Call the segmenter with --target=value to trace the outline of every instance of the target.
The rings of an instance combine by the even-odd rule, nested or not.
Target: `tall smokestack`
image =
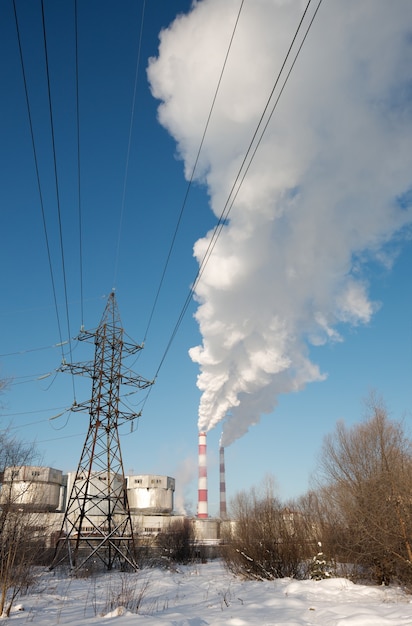
[[[219,454],[220,462],[220,519],[227,519],[226,494],[225,468],[224,451],[224,447],[220,446]]]
[[[207,467],[206,444],[206,432],[199,432],[199,443],[198,458],[199,468],[198,491],[198,505],[197,518],[208,518],[208,508],[207,485]]]

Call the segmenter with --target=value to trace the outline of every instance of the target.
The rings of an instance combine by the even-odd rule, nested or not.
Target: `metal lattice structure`
[[[95,332],[82,331],[78,340],[94,340],[95,348],[94,362],[82,364],[64,364],[61,370],[68,370],[75,374],[91,375],[92,381],[92,396],[89,402],[73,406],[73,410],[83,411],[88,410],[90,419],[88,431],[79,463],[69,495],[65,513],[51,568],[68,560],[72,570],[78,570],[86,564],[99,563],[107,569],[131,567],[136,569],[134,535],[128,501],[118,428],[123,423],[139,417],[140,413],[133,413],[120,410],[120,393],[123,385],[131,385],[143,390],[152,384],[123,366],[123,357],[137,353],[143,346],[124,341],[124,335],[114,293],[111,293],[99,326]]]

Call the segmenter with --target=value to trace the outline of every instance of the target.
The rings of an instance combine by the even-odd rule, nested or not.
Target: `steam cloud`
[[[401,237],[406,237],[412,221],[411,147],[412,143],[412,5],[409,0],[383,0],[331,0],[323,3],[265,135],[196,290],[199,305],[196,316],[204,342],[190,350],[190,357],[201,366],[197,384],[202,392],[199,410],[199,430],[208,430],[223,421],[222,445],[228,445],[276,406],[278,395],[302,389],[307,383],[325,378],[309,357],[310,346],[342,340],[342,327],[368,323],[378,305],[370,300],[364,268],[370,260],[392,266]],[[245,3],[197,169],[197,179],[207,186],[213,212],[219,217],[304,9],[301,0],[255,0]],[[160,36],[159,57],[150,60],[148,74],[153,95],[160,100],[159,120],[175,139],[186,173],[190,177],[239,6],[239,0],[204,0],[194,4],[190,14],[179,16]],[[200,264],[213,234],[209,233],[194,245],[194,253]]]
[[[188,457],[183,459],[175,469],[173,473],[176,479],[176,485],[174,503],[176,512],[187,515],[193,510],[193,503],[189,500],[190,488],[189,490],[190,484],[197,476],[198,472],[198,467],[197,458]]]

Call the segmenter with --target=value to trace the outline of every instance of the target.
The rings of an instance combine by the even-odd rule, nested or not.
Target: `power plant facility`
[[[153,474],[140,474],[126,475],[123,481],[121,476],[98,472],[89,475],[73,472],[65,474],[59,469],[40,466],[6,467],[0,487],[0,508],[7,505],[26,513],[44,514],[51,528],[51,535],[58,531],[71,501],[71,518],[77,518],[83,507],[83,514],[93,519],[105,519],[109,511],[110,499],[103,497],[106,489],[120,501],[125,494],[136,537],[154,535],[166,530],[174,522],[189,518],[193,527],[195,540],[212,545],[220,543],[220,526],[227,518],[223,447],[219,448],[220,458],[220,513],[218,518],[210,518],[208,514],[206,433],[199,433],[199,485],[196,517],[174,512],[175,478],[168,476]],[[87,498],[83,502],[81,497],[73,501],[74,482],[77,489],[81,494],[87,485]],[[116,506],[111,512],[116,515]]]
[[[87,505],[80,498],[71,509],[71,515],[73,519],[77,518],[85,505],[84,514],[95,522],[89,527],[84,527],[82,531],[92,533],[94,524],[106,519],[108,511],[109,501],[101,497],[102,484],[106,486],[110,481],[112,489],[116,495],[121,492],[126,494],[133,530],[138,546],[141,539],[156,535],[168,529],[172,523],[188,519],[192,525],[195,541],[210,546],[220,544],[220,528],[223,520],[210,518],[204,513],[208,503],[202,499],[199,513],[195,518],[174,512],[175,478],[168,476],[150,474],[126,475],[124,486],[120,476],[96,475],[89,477]],[[49,529],[50,545],[61,527],[68,506],[76,475],[75,471],[65,474],[59,469],[37,466],[6,467],[0,490],[0,507],[11,506],[24,514],[36,513],[36,527],[41,519],[44,523],[44,527]],[[80,488],[84,487],[86,477],[80,477]],[[206,464],[202,458],[202,468]],[[115,508],[112,517],[116,516]]]

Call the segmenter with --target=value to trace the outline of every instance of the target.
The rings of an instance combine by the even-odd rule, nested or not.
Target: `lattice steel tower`
[[[78,340],[94,340],[95,348],[94,362],[82,364],[64,364],[61,369],[70,371],[75,374],[86,374],[92,377],[92,395],[90,401],[75,405],[72,410],[81,411],[88,410],[90,417],[89,427],[78,467],[70,490],[65,513],[51,568],[68,559],[72,570],[78,570],[86,564],[90,567],[95,560],[109,570],[116,566],[137,568],[132,522],[128,502],[118,428],[122,423],[133,420],[141,415],[120,410],[120,396],[122,385],[131,385],[143,389],[153,384],[123,366],[123,356],[135,354],[144,346],[125,341],[114,293],[111,293],[99,326],[95,332],[82,331]]]

